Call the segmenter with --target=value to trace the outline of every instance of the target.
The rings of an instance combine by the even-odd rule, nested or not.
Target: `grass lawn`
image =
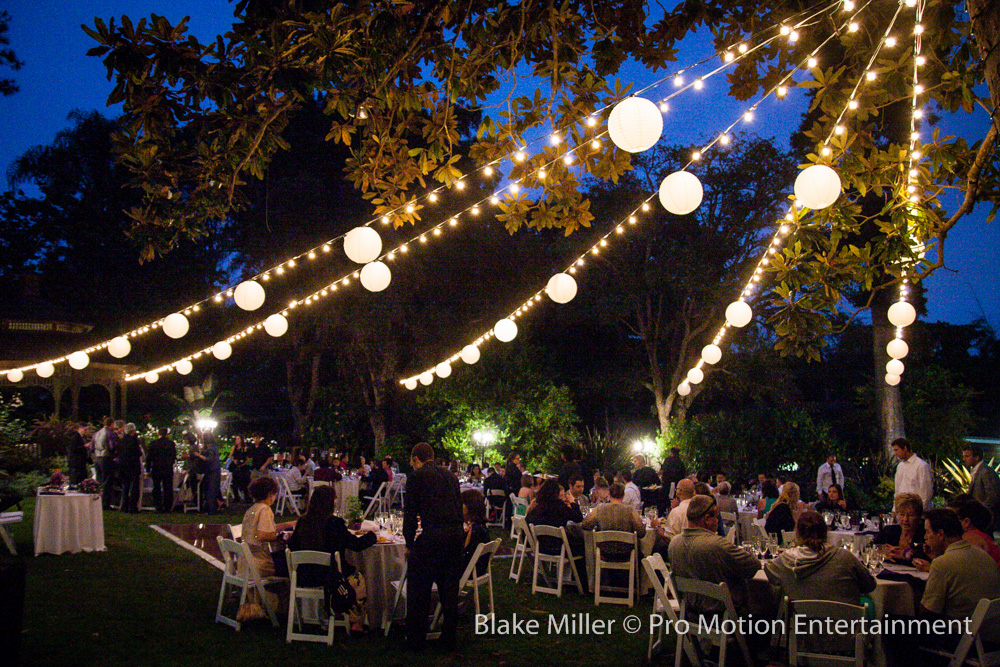
[[[377,632],[358,639],[346,639],[341,632],[332,647],[311,643],[284,643],[284,624],[279,631],[264,621],[248,625],[239,633],[213,621],[222,573],[206,562],[147,527],[151,524],[199,523],[204,516],[105,513],[106,552],[33,556],[32,529],[33,499],[24,503],[24,521],[11,527],[20,553],[27,562],[27,586],[22,643],[23,666],[96,665],[256,665],[433,665],[632,665],[644,662],[651,597],[641,598],[633,610],[621,605],[594,606],[593,598],[569,589],[561,600],[549,595],[530,595],[530,571],[517,586],[508,577],[510,558],[494,561],[494,588],[499,619],[534,618],[541,622],[538,637],[475,635],[470,612],[462,617],[457,654],[445,655],[433,649],[418,655],[402,649],[402,629],[396,627],[387,639]],[[616,619],[611,635],[548,635],[548,615],[589,612],[592,619]],[[631,613],[641,617],[644,630],[633,636],[622,630],[622,620]],[[211,523],[239,523],[243,512],[211,516]],[[503,543],[511,547],[508,533]]]

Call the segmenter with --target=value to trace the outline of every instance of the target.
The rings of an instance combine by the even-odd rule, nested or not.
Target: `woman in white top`
[[[275,501],[278,493],[277,483],[269,477],[261,477],[252,482],[248,489],[254,503],[245,513],[242,524],[242,539],[248,546],[259,574],[263,577],[274,576],[275,568],[268,544],[279,541],[279,531],[295,527],[295,520],[276,525],[271,507]]]

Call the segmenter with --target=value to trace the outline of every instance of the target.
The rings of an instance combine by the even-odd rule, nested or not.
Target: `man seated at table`
[[[731,486],[729,482],[723,480],[716,488],[716,499],[720,512],[724,512],[738,514],[738,505],[736,501],[730,494],[731,490]]]
[[[589,504],[589,500],[584,494],[584,483],[582,477],[577,474],[569,478],[569,486],[567,487],[566,494],[567,501],[572,505],[576,505],[579,510],[581,500],[585,505]]]
[[[620,472],[616,481],[624,486],[625,494],[623,502],[632,507],[638,512],[642,512],[642,503],[641,492],[638,486],[634,483],[631,471],[625,470]]]
[[[747,583],[761,568],[760,562],[751,554],[718,535],[718,510],[714,498],[707,496],[695,496],[689,499],[686,508],[687,527],[670,541],[669,550],[670,565],[674,576],[698,580],[715,584],[725,582],[728,587],[737,613],[742,617],[750,611],[748,587]],[[688,599],[687,609],[695,615],[721,613],[724,609],[720,602],[692,594]]]
[[[583,530],[616,531],[635,533],[638,539],[642,539],[647,532],[644,523],[636,511],[628,505],[623,504],[624,488],[618,483],[611,485],[609,490],[610,502],[599,505],[583,520],[580,526]],[[629,547],[621,543],[609,543],[602,547],[602,556],[607,560],[627,561],[631,551]]]
[[[694,483],[688,479],[683,479],[676,485],[676,497],[679,504],[671,510],[666,519],[662,524],[657,525],[658,540],[659,546],[665,549],[666,545],[676,536],[688,527],[687,511],[691,501],[695,494]]]
[[[342,480],[343,476],[337,469],[331,466],[329,460],[325,458],[320,461],[319,467],[316,470],[313,476],[315,481],[333,482]]]

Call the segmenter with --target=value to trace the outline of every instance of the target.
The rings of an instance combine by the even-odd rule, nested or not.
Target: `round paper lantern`
[[[893,359],[902,359],[906,357],[908,353],[908,345],[904,340],[897,338],[891,341],[887,344],[886,349],[888,356]]]
[[[841,180],[836,171],[826,165],[811,165],[798,174],[794,186],[794,193],[798,203],[810,209],[819,210],[830,206],[839,198],[841,191]]]
[[[430,385],[433,381],[433,374],[429,371],[423,373],[419,376],[419,380],[420,384],[426,386]]]
[[[367,263],[360,272],[360,281],[365,288],[372,292],[379,292],[385,289],[389,286],[391,279],[391,272],[388,266],[382,262],[378,261]]]
[[[12,383],[18,383],[23,379],[24,375],[22,371],[16,369],[7,373],[7,380]]]
[[[475,364],[480,359],[481,355],[479,348],[471,344],[465,346],[462,350],[460,356],[463,362],[467,364]]]
[[[701,369],[696,367],[688,371],[687,377],[687,381],[691,384],[697,384],[703,381],[704,377],[704,373]]]
[[[184,336],[189,331],[189,323],[186,317],[180,313],[174,313],[166,317],[163,322],[162,327],[165,334],[171,338],[176,339]]]
[[[51,377],[54,373],[55,369],[53,364],[49,362],[45,362],[36,367],[36,372],[39,377],[46,378]]]
[[[234,292],[234,300],[238,307],[244,310],[251,311],[258,309],[265,303],[265,290],[259,283],[253,280],[249,280],[241,283],[237,286]]]
[[[503,342],[510,342],[516,337],[518,330],[516,323],[509,319],[505,318],[498,321],[494,328],[494,333],[497,339]]]
[[[68,364],[74,369],[81,370],[89,364],[90,360],[88,354],[82,351],[78,351],[71,354],[68,359]]]
[[[904,327],[908,326],[914,322],[916,318],[916,312],[913,306],[907,302],[903,301],[892,304],[888,310],[888,318],[891,324],[898,327]]]
[[[678,385],[677,389],[677,393],[681,396],[688,396],[691,392],[691,388],[690,384],[686,382],[683,382]]]
[[[559,273],[552,276],[549,280],[546,287],[546,293],[555,303],[564,304],[572,300],[577,295],[577,283],[573,277],[565,273]]]
[[[905,367],[902,361],[898,359],[893,359],[886,363],[886,372],[890,374],[897,375],[901,375],[904,371]]]
[[[177,362],[174,366],[177,373],[181,375],[187,375],[191,373],[193,369],[193,364],[188,360],[184,359]]]
[[[702,351],[701,356],[705,363],[713,365],[717,363],[721,360],[722,354],[721,348],[714,344],[709,344],[704,347]]]
[[[152,371],[145,374],[144,378],[147,383],[152,384],[156,383],[158,381],[159,377],[158,373]]]
[[[450,376],[452,372],[452,365],[448,362],[440,362],[435,368],[435,373],[441,378],[446,378]]]
[[[382,241],[377,231],[369,227],[356,227],[346,234],[344,240],[344,249],[349,259],[360,264],[366,264],[377,259],[381,252],[382,246]]]
[[[229,342],[221,341],[212,346],[212,354],[219,360],[224,360],[230,357],[232,353],[232,348]]]
[[[737,301],[730,304],[727,308],[725,314],[727,323],[734,327],[741,328],[745,326],[752,320],[753,314],[751,307],[745,302],[741,301]]]
[[[288,328],[288,320],[282,315],[277,313],[268,317],[264,323],[264,329],[271,337],[279,337],[285,334]]]
[[[405,388],[411,391],[415,390],[417,386],[418,382],[415,378],[409,378],[403,383]]]
[[[108,345],[109,354],[113,357],[118,358],[122,358],[128,355],[131,349],[131,344],[127,338],[120,336],[111,340]]]
[[[631,97],[618,103],[613,109],[608,120],[608,130],[611,140],[618,148],[631,153],[638,153],[649,149],[659,141],[663,130],[663,118],[658,108],[652,101],[638,97]]]
[[[895,374],[887,373],[885,376],[885,383],[891,386],[895,386],[899,384],[901,380],[900,376]]]
[[[685,215],[697,209],[703,199],[703,188],[701,182],[694,174],[684,171],[677,171],[667,176],[662,182],[659,188],[659,200],[666,210],[676,215]]]

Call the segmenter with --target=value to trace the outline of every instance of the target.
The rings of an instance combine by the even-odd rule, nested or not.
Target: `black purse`
[[[327,607],[331,614],[344,614],[356,605],[356,593],[344,575],[332,562],[324,588]]]

